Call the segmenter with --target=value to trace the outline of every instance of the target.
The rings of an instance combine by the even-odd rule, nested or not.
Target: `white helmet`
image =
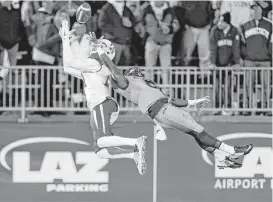
[[[106,39],[100,39],[101,48],[108,57],[112,60],[114,59],[115,55],[115,48],[113,44],[111,43],[112,42]]]

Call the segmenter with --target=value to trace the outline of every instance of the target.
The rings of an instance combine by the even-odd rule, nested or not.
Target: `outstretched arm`
[[[62,39],[63,49],[63,57],[64,71],[67,73],[77,77],[81,77],[81,72],[84,71],[95,71],[99,70],[100,66],[98,62],[96,60],[89,58],[84,59],[82,58],[78,58],[73,55],[70,44],[70,38],[73,31],[69,31],[69,27],[68,22],[67,20],[63,20],[62,23],[59,33]]]
[[[170,103],[174,105],[174,106],[181,107],[193,106],[198,105],[204,106],[210,102],[209,97],[210,96],[207,96],[205,97],[193,100],[185,100],[172,98],[170,101]]]
[[[73,69],[76,71],[89,71],[87,70],[94,71],[99,70],[100,66],[98,62],[96,60],[89,58],[79,58],[75,57],[71,49],[70,42],[70,40],[68,39],[63,39],[63,62],[66,70],[71,71],[70,69],[72,68]]]
[[[118,69],[109,57],[104,53],[103,53],[99,55],[101,56],[101,58],[110,71],[112,75],[112,77],[115,81],[119,88],[124,89],[128,87],[128,81],[120,69]]]
[[[70,45],[70,41],[68,40],[64,40],[62,41],[63,45],[63,62],[64,72],[75,77],[80,78],[81,78],[81,71],[78,69],[72,68],[70,65],[70,59],[68,58],[72,57],[72,53]]]

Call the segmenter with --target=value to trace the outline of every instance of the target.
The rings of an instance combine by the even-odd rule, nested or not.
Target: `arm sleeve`
[[[121,72],[107,55],[103,53],[103,54],[100,55],[101,58],[105,64],[107,68],[108,68],[112,75],[113,81],[114,79],[119,88],[124,89],[126,89],[128,86],[128,81],[122,72]]]
[[[212,64],[216,65],[217,57],[217,42],[215,38],[215,28],[211,30],[210,39],[210,58],[211,64]]]
[[[79,78],[81,78],[81,71],[77,69],[73,68],[70,66],[69,65],[70,62],[69,57],[73,56],[72,55],[72,52],[70,46],[70,42],[67,38],[66,40],[63,40],[63,60],[64,72],[72,76]]]
[[[177,107],[187,107],[189,104],[190,103],[186,100],[178,99],[174,99],[174,97],[171,101],[171,104]]]
[[[75,58],[72,52],[69,39],[65,39],[64,41],[63,39],[63,57],[64,71],[69,74],[73,75],[79,78],[79,75],[81,75],[81,72],[86,71],[98,71],[101,67],[101,66],[96,60],[89,58],[85,59],[81,58]]]
[[[199,103],[199,99],[193,100],[188,100],[176,99],[172,99],[171,104],[175,105],[173,106],[182,107],[193,106],[198,104]]]
[[[238,30],[240,38],[240,53],[242,58],[244,58],[246,54],[246,41],[244,35],[244,30],[243,26],[240,26]]]
[[[235,37],[235,41],[234,39],[232,49],[233,53],[233,59],[235,64],[240,64],[240,36],[238,32],[237,32]]]

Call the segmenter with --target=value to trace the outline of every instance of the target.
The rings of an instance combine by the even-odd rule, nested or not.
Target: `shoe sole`
[[[140,175],[144,175],[146,171],[147,165],[146,161],[144,157],[141,157],[141,155],[139,155],[138,163],[139,161],[138,166],[138,168]]]
[[[216,166],[220,169],[229,168],[235,169],[243,167],[242,166],[242,164],[235,161],[235,159],[232,159],[228,157],[226,157],[226,161],[230,162],[232,164],[230,165],[218,165]]]
[[[138,144],[137,148],[138,152],[141,152],[146,154],[146,150],[147,138],[146,136],[142,136],[141,139],[142,140],[140,145],[142,146],[140,148]]]
[[[146,156],[147,140],[147,137],[145,136],[143,136],[143,145],[142,149],[145,156]]]
[[[238,165],[234,166],[235,165],[227,166],[218,166],[218,165],[216,166],[220,169],[230,168],[233,169],[237,169],[242,167],[242,165]]]
[[[145,174],[147,167],[146,158],[145,160],[146,154],[146,148],[147,138],[148,137],[144,136],[142,138],[142,144],[141,144],[142,146],[140,151],[139,152],[139,162],[143,162],[138,165],[141,165],[141,173],[139,174],[143,175]]]

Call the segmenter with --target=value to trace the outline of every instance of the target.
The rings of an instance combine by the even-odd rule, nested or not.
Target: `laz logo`
[[[8,152],[20,146],[41,143],[65,143],[85,145],[89,145],[89,143],[79,140],[69,138],[53,137],[38,137],[34,138],[30,138],[16,141],[9,144],[2,149],[0,155],[0,162],[2,166],[8,170],[12,171],[13,181],[15,183],[53,183],[57,180],[62,182],[62,184],[47,184],[47,191],[66,192],[103,192],[108,191],[109,175],[109,171],[101,171],[108,164],[109,160],[100,158],[93,152],[75,152],[75,160],[73,153],[68,151],[47,151],[40,161],[38,170],[31,169],[31,165],[37,165],[37,160],[32,159],[31,152],[25,151],[14,151],[12,156],[13,158],[13,165],[12,170],[7,163],[6,158]],[[76,184],[63,184],[65,183],[78,183]],[[77,167],[81,167],[78,170]]]

